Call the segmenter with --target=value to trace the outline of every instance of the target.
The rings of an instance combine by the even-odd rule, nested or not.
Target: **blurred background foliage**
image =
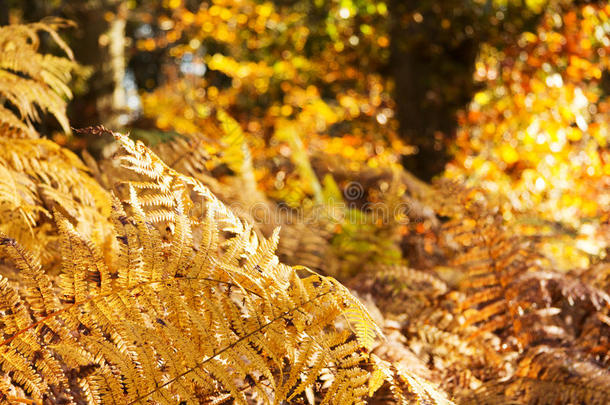
[[[505,221],[517,224],[523,233],[550,239],[545,248],[557,258],[557,266],[584,265],[607,257],[610,202],[609,97],[610,7],[605,1],[555,0],[449,0],[445,1],[361,0],[219,0],[211,1],[173,0],[148,1],[128,0],[1,0],[0,23],[36,21],[51,14],[78,22],[78,27],[63,33],[75,54],[75,59],[88,68],[76,74],[75,97],[68,108],[71,126],[80,127],[103,123],[112,129],[127,129],[153,146],[171,141],[184,142],[186,153],[199,155],[199,162],[187,163],[177,149],[174,163],[208,174],[222,184],[246,172],[252,189],[279,204],[295,208],[324,203],[336,187],[339,195],[357,206],[386,199],[388,189],[398,195],[413,194],[425,201],[413,179],[396,188],[387,173],[413,174],[424,181],[444,177],[483,187],[497,201]],[[392,249],[380,248],[379,239],[367,242],[386,263],[398,243],[393,239],[414,233],[422,237],[425,253],[434,255],[433,221],[424,215],[418,221],[402,227],[393,222],[380,239],[392,241]],[[99,156],[107,152],[99,139],[66,134],[53,122],[42,122],[44,128],[57,128],[53,140],[74,150]],[[338,246],[358,234],[375,234],[376,224],[365,220],[362,230],[336,218],[325,226]],[[350,180],[365,184],[356,199],[348,195]],[[362,246],[345,251],[358,261]]]

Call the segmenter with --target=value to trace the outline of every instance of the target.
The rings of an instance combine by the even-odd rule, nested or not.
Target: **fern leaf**
[[[113,211],[114,234],[119,248],[111,267],[105,262],[98,247],[59,212],[55,214],[64,260],[59,281],[55,285],[47,278],[36,258],[25,253],[14,240],[4,237],[1,244],[19,268],[28,288],[25,302],[9,301],[16,294],[5,279],[0,280],[7,315],[3,316],[4,341],[0,345],[0,372],[15,386],[22,386],[30,399],[59,401],[62,397],[81,403],[135,403],[149,401],[172,404],[177,400],[195,403],[203,399],[228,395],[236,402],[245,404],[251,395],[262,403],[277,403],[311,389],[322,373],[328,372],[332,381],[322,392],[323,400],[333,404],[336,397],[345,403],[360,403],[368,391],[367,349],[378,330],[362,305],[335,280],[312,274],[301,279],[294,269],[280,264],[273,252],[277,245],[277,232],[271,239],[260,239],[249,225],[243,223],[198,181],[174,172],[142,145],[118,134],[114,135],[129,153],[123,161],[147,180],[129,188],[129,197],[124,205],[115,199]],[[164,238],[156,227],[155,209],[141,202],[141,194],[160,199],[175,213],[166,219],[171,232]],[[203,204],[204,219],[188,217],[193,193]],[[335,329],[336,320],[346,314],[356,334]]]
[[[5,99],[18,111],[18,115],[0,105],[0,123],[10,128],[4,135],[11,134],[16,137],[23,137],[34,138],[38,136],[32,124],[40,119],[35,104],[43,111],[52,114],[66,132],[71,132],[66,114],[66,99],[72,98],[72,94],[67,84],[71,77],[70,73],[78,66],[73,60],[73,56],[71,51],[57,33],[57,29],[69,24],[65,20],[56,19],[25,25],[12,25],[0,27],[0,95]],[[40,30],[47,32],[69,57],[67,58],[38,53],[39,41],[37,34]]]

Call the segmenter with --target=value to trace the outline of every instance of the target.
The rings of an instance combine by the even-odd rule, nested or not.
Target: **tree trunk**
[[[405,158],[403,163],[406,168],[422,179],[427,180],[442,172],[449,159],[447,148],[450,140],[454,138],[457,125],[456,118],[457,110],[466,106],[474,93],[473,74],[475,60],[479,45],[473,34],[473,21],[461,2],[450,0],[445,2],[392,0],[389,4],[392,17],[391,36],[391,73],[395,81],[395,98],[401,136],[408,142],[419,149],[415,156]],[[455,16],[460,4],[463,10],[460,16]]]
[[[94,71],[88,82],[89,87],[87,93],[77,97],[73,103],[72,121],[74,126],[85,126],[103,124],[112,129],[118,129],[126,123],[126,98],[123,86],[123,80],[125,72],[125,30],[127,15],[127,6],[125,1],[119,0],[93,1],[83,2],[72,0],[73,7],[68,8],[67,17],[79,23],[79,29],[72,44],[76,60],[84,65],[93,67]]]
[[[9,7],[8,0],[0,0],[0,26],[7,25],[9,24]]]

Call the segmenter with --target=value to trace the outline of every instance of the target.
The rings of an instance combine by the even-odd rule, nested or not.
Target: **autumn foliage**
[[[137,403],[454,404],[606,404],[610,402],[610,114],[610,7],[606,2],[559,0],[504,1],[252,0],[31,2],[31,8],[12,1],[0,27],[0,373],[0,403],[133,404]]]

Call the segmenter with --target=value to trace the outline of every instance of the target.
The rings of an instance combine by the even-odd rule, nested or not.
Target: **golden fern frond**
[[[448,405],[453,404],[439,389],[424,379],[406,371],[402,367],[394,365],[381,359],[373,354],[371,358],[374,370],[373,375],[369,382],[369,388],[373,392],[381,386],[383,382],[382,377],[387,382],[394,397],[400,404],[437,404]]]
[[[260,241],[256,233],[212,194],[208,189],[196,180],[190,177],[182,175],[169,167],[141,143],[134,143],[123,135],[115,133],[115,137],[129,154],[121,157],[126,167],[153,180],[157,180],[157,185],[148,188],[145,182],[139,184],[140,194],[135,198],[140,199],[142,195],[148,196],[150,200],[166,200],[172,197],[176,202],[176,196],[180,196],[177,202],[181,212],[185,212],[194,205],[186,188],[190,186],[197,197],[197,203],[211,205],[218,216],[221,230],[234,233],[238,236],[226,240],[223,245],[224,253],[219,264],[230,266],[239,266],[243,269],[249,266],[240,262],[251,260],[255,262],[250,267],[260,267],[262,263],[266,265],[272,265],[279,262],[273,253],[277,247],[278,241],[277,231],[271,239]],[[338,291],[342,290],[345,294],[346,304],[349,308],[348,317],[358,321],[353,323],[363,333],[357,333],[362,346],[366,348],[370,347],[371,335],[380,334],[380,330],[376,327],[362,305],[342,285],[332,278],[327,278],[328,282],[332,283]],[[285,276],[286,270],[274,275],[281,277]],[[190,218],[196,224],[200,222],[196,219]],[[266,248],[262,251],[256,251],[262,247]],[[162,185],[161,190],[156,186]]]
[[[323,278],[333,284],[339,290],[344,290],[343,300],[346,307],[343,313],[352,327],[361,346],[366,348],[372,345],[374,337],[381,333],[360,302],[353,297],[345,287],[341,286],[337,281],[331,278]],[[253,233],[248,237],[235,237],[223,246],[223,256],[222,263],[229,264],[235,273],[233,279],[243,282],[243,270],[236,266],[247,267],[260,272],[263,266],[257,264],[253,266],[246,263],[249,259],[256,263],[260,263],[259,255],[255,254],[248,259],[242,254],[240,260],[236,261],[237,257],[235,247],[241,244],[232,240],[250,240],[255,244],[259,244],[257,234]],[[408,394],[408,398],[413,399],[413,395],[418,398],[445,398],[431,386],[425,385],[422,379],[422,385],[411,384],[406,376],[411,375],[404,370],[397,374],[392,374],[392,379],[386,378],[393,384],[398,375],[403,375],[401,389]],[[152,154],[145,158],[145,164],[139,164],[128,158],[125,159],[126,166],[150,178],[150,167],[164,163]],[[249,227],[244,228],[241,224],[236,226],[235,222],[240,223],[239,219],[229,211],[224,213],[228,216],[224,218],[230,225],[225,230],[238,235],[241,231],[244,236],[251,232]],[[203,189],[194,180],[181,175],[166,167],[167,172],[173,177],[181,177],[195,189]],[[146,182],[140,182],[137,189],[147,189],[156,194],[170,191],[168,188],[164,190],[156,185],[149,183],[150,187],[145,186]],[[134,154],[138,148],[144,146],[131,143],[125,144],[126,138],[116,134],[130,153]],[[281,271],[275,274],[276,280],[280,280],[292,272],[291,268],[279,264]],[[261,243],[272,247],[271,253],[277,245],[277,232],[269,241],[264,241]],[[217,201],[211,193],[200,193],[199,197],[210,198],[209,202]],[[272,254],[265,262],[275,263],[278,259]],[[311,272],[300,266],[294,266],[295,270]],[[171,181],[166,181],[162,184],[171,184]],[[443,401],[433,402],[428,403],[444,403]],[[402,398],[397,392],[396,398]],[[321,367],[321,363],[313,368]],[[313,272],[314,277],[320,277]],[[210,240],[209,236],[203,240]],[[256,257],[256,261],[251,259]]]
[[[281,239],[278,249],[278,255],[286,264],[301,264],[313,269],[322,271],[327,275],[337,274],[339,265],[338,259],[334,253],[330,244],[333,234],[328,225],[323,218],[301,218],[298,211],[287,211],[286,218],[282,218]]]
[[[0,136],[0,215],[4,219],[0,225],[0,231],[9,234],[28,250],[42,255],[41,260],[46,264],[57,261],[59,254],[56,247],[57,235],[52,228],[51,211],[59,210],[65,215],[77,221],[77,228],[105,248],[110,247],[109,239],[111,227],[107,219],[110,215],[111,200],[109,194],[87,173],[87,169],[77,156],[48,139],[7,139]]]
[[[0,215],[3,220],[0,226],[0,231],[9,234],[28,250],[40,256],[45,265],[58,261],[57,235],[52,226],[51,211],[56,209],[77,222],[77,228],[105,248],[110,247],[109,232],[110,196],[87,172],[86,168],[77,156],[49,140],[24,138],[39,138],[32,124],[40,119],[39,110],[53,114],[66,132],[70,130],[65,112],[66,102],[72,95],[68,86],[72,70],[78,66],[73,60],[71,51],[55,31],[69,23],[63,20],[51,19],[38,23],[0,27],[0,173]],[[42,31],[48,33],[55,42],[66,54],[68,58],[38,53],[39,41],[38,33]]]
[[[172,168],[186,175],[196,178],[225,200],[224,194],[232,192],[215,178],[225,174],[232,174],[231,180],[239,179],[239,183],[236,187],[240,189],[240,193],[233,191],[232,199],[240,195],[257,194],[252,158],[245,135],[238,122],[222,109],[217,109],[215,117],[208,117],[201,124],[201,130],[211,136],[209,137],[199,132],[182,135],[174,134],[150,145],[152,150]]]
[[[57,33],[57,29],[69,24],[65,20],[53,19],[25,25],[12,25],[0,27],[0,98],[3,102],[0,106],[0,130],[3,137],[30,138],[39,137],[32,124],[40,119],[38,108],[53,115],[67,133],[71,130],[66,114],[66,100],[73,96],[67,84],[70,80],[72,71],[78,66],[74,59],[71,51]],[[66,54],[68,58],[55,56],[50,54],[42,54],[38,52],[39,42],[38,31],[47,32]]]
[[[188,136],[177,135],[166,141],[151,145],[151,149],[171,167],[179,172],[197,179],[207,186],[217,195],[222,196],[228,193],[226,186],[221,183],[214,177],[213,172],[220,164],[219,155],[221,149],[221,145],[217,145],[218,141],[199,133],[195,133]],[[212,131],[221,132],[220,128],[213,126],[209,123],[208,131]]]
[[[104,262],[98,246],[80,233],[60,211],[56,215],[64,259],[57,283],[48,278],[35,257],[27,253],[14,240],[3,236],[0,240],[3,255],[12,258],[27,286],[22,299],[6,279],[0,277],[0,299],[3,340],[0,344],[0,394],[6,400],[88,403],[204,403],[227,397],[238,403],[279,403],[301,399],[312,388],[322,396],[322,403],[342,404],[361,403],[371,392],[371,368],[375,362],[367,350],[378,329],[362,305],[337,281],[300,268],[292,268],[279,263],[273,251],[277,245],[277,232],[271,239],[261,239],[199,182],[170,169],[150,150],[120,134],[114,135],[127,152],[121,161],[142,176],[142,181],[126,184],[129,195],[125,206],[115,199],[112,212],[116,240],[121,247],[111,265]],[[431,403],[444,403],[433,388],[413,379],[408,373],[392,373],[384,377],[404,395],[410,393]],[[154,225],[158,217],[151,208],[140,203],[140,195],[158,196],[172,216],[167,218],[171,231],[165,240]],[[337,322],[345,315],[354,331],[337,329]],[[14,398],[23,390],[26,398]]]
[[[36,186],[26,174],[13,172],[4,160],[0,160],[0,211],[2,215],[4,226],[10,228],[14,228],[9,224],[14,221],[25,223],[28,227],[32,226],[36,223],[37,211],[43,209],[36,205],[37,201],[35,197]]]

